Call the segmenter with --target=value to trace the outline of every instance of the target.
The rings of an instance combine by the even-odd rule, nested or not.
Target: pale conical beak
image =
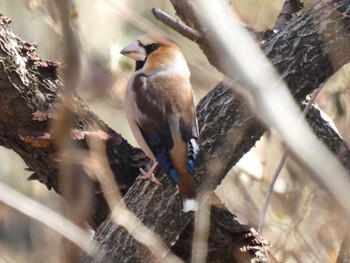
[[[126,47],[120,51],[121,54],[131,58],[137,61],[145,61],[146,57],[147,56],[146,51],[143,46],[141,46],[139,41],[137,40],[136,40],[130,44]]]

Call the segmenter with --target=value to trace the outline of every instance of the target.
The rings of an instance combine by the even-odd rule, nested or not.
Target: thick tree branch
[[[29,136],[33,130],[38,132],[38,122],[32,119],[31,114],[39,109],[44,112],[57,104],[56,98],[51,99],[61,84],[52,72],[52,67],[45,67],[44,61],[28,59],[34,54],[22,48],[28,46],[15,36],[6,35],[5,28],[0,28],[0,35],[5,41],[0,40],[0,58],[6,57],[4,50],[10,50],[13,58],[24,57],[28,60],[9,59],[16,64],[0,63],[1,94],[0,104],[4,110],[0,112],[0,132],[3,144],[19,153],[26,162],[37,173],[31,178],[39,179],[57,191],[61,191],[57,174],[57,164],[53,157],[56,150],[53,140],[42,140],[47,146],[40,148],[36,146],[41,137],[36,135],[34,140],[22,140]],[[332,66],[329,57],[332,50],[325,44],[332,39],[323,38],[315,28],[322,22],[338,30],[338,22],[344,23],[343,31],[335,38],[333,43],[345,43],[349,38],[349,21],[337,16],[328,20],[330,16],[321,3],[317,7],[302,15],[288,25],[288,30],[282,30],[279,34],[269,37],[264,45],[264,50],[285,78],[295,96],[299,101],[314,88],[316,88],[338,68],[349,60],[349,52],[342,55],[340,62]],[[198,106],[199,123],[201,128],[201,147],[205,153],[204,160],[198,168],[197,182],[204,174],[216,175],[210,180],[210,188],[214,187],[220,182],[227,172],[255,143],[263,133],[265,129],[248,109],[248,103],[241,97],[219,84]],[[167,244],[172,244],[190,220],[191,215],[180,213],[180,203],[173,187],[167,177],[159,176],[163,184],[162,189],[143,181],[138,181],[131,187],[126,195],[125,200],[133,212],[149,227],[162,236]],[[75,121],[78,129],[89,132],[102,131],[110,135],[107,141],[107,155],[117,172],[116,179],[127,189],[132,183],[138,173],[136,169],[147,161],[144,155],[130,146],[117,134],[110,129],[88,110],[83,102],[76,97]],[[107,219],[96,232],[96,239],[101,242],[109,255],[119,262],[138,259],[149,254],[147,250],[137,245],[125,231]],[[94,221],[97,226],[108,214],[108,208],[104,208],[101,201],[101,206],[95,206]],[[211,62],[219,61],[220,56],[213,50],[205,46],[204,39],[201,46]],[[19,43],[14,49],[5,44],[9,38],[13,38]],[[42,128],[39,132],[47,130],[50,120],[39,123]],[[196,21],[188,17],[183,20],[189,26],[195,25]],[[216,166],[217,170],[205,171],[205,163],[210,163],[211,167]],[[14,74],[9,65],[15,68],[19,68],[20,76]],[[85,149],[87,147],[84,139],[76,141]],[[182,14],[179,8],[176,12],[182,16],[191,11],[187,8]],[[348,3],[344,0],[335,2],[344,7]],[[339,9],[348,15],[350,9]],[[23,105],[28,105],[25,112],[21,111]],[[18,116],[19,120],[10,119],[13,116]],[[318,23],[313,22],[316,14]],[[310,51],[305,54],[305,48]],[[97,199],[102,197],[97,194]],[[103,211],[101,216],[98,211]],[[23,83],[22,78],[26,79]],[[219,128],[218,123],[222,124]]]
[[[307,115],[306,114],[306,119],[310,126],[313,130],[317,136],[327,147],[331,152],[333,152],[350,174],[350,152],[348,144],[334,128],[333,124],[327,120],[323,118],[324,114],[321,110],[316,107],[311,107]],[[303,103],[302,108],[306,107]]]
[[[262,48],[264,52],[287,83],[293,95],[299,100],[303,98],[317,88],[334,72],[345,64],[349,62],[350,48],[348,44],[350,40],[349,32],[350,28],[348,16],[349,12],[348,2],[343,0],[333,1],[323,1],[317,4],[313,7],[290,21],[290,23],[274,36],[268,37],[263,43]],[[197,43],[207,57],[209,62],[218,69],[225,74],[230,75],[229,69],[223,67],[220,59],[226,55],[220,53],[215,48],[216,39],[211,39],[211,33],[202,29],[189,2],[185,0],[171,0],[172,3],[177,13],[185,24],[202,33],[202,36]],[[322,61],[321,65],[315,65],[315,61]],[[308,72],[310,74],[302,74]]]
[[[35,55],[36,45],[21,40],[7,27],[6,23],[1,23],[0,30],[0,86],[0,104],[2,108],[0,115],[0,133],[2,145],[17,152],[23,159],[33,173],[28,179],[33,180],[38,180],[46,185],[49,189],[53,188],[57,193],[62,194],[62,185],[58,173],[60,162],[55,136],[52,131],[51,125],[60,106],[60,94],[63,83],[57,75],[57,62],[44,61]],[[149,161],[140,150],[132,147],[118,134],[111,129],[92,113],[81,99],[75,95],[73,108],[71,108],[75,130],[72,131],[77,147],[84,151],[88,149],[87,138],[94,136],[106,141],[106,151],[110,165],[120,189],[124,194],[134,182],[138,172],[138,168],[145,165]],[[177,219],[184,215],[178,214],[181,210],[179,201],[173,186],[166,177],[162,177],[163,188],[158,188],[143,181],[137,181],[131,193],[135,196],[135,200],[131,198],[126,201],[130,208],[135,204],[143,203],[139,200],[147,200],[157,204],[160,194],[162,200],[175,204],[174,213],[178,215],[173,221],[173,228],[177,228]],[[94,200],[92,207],[90,224],[95,230],[104,221],[110,212],[101,192],[100,186],[93,182]],[[245,228],[243,232],[236,231],[228,235],[234,242],[236,248],[249,246],[251,241],[242,239],[242,235],[249,233]],[[153,222],[159,222],[163,225],[159,231],[166,233],[169,221],[158,221],[152,217],[148,224],[152,228]],[[220,222],[225,227],[239,229],[239,222],[234,221]],[[159,204],[157,208],[152,208],[155,216],[166,210]],[[136,209],[147,216],[149,213],[141,207],[135,205]],[[255,248],[244,254],[257,253],[255,243]],[[211,253],[212,257],[223,254]],[[186,222],[182,222],[182,227],[186,227]],[[157,192],[153,200],[153,191]],[[221,212],[229,216],[230,212]],[[241,239],[245,242],[236,242]],[[111,233],[111,228],[106,231]],[[224,96],[220,102],[224,102]],[[232,254],[230,250],[228,257]],[[169,211],[169,216],[173,213]]]
[[[0,103],[1,107],[0,116],[0,131],[1,145],[13,150],[19,154],[33,173],[28,179],[37,180],[45,184],[49,189],[53,188],[57,193],[62,193],[60,178],[58,176],[58,171],[60,164],[60,159],[57,153],[56,139],[52,132],[51,125],[60,103],[59,94],[62,88],[62,82],[57,75],[57,63],[49,61],[44,61],[35,55],[36,44],[20,40],[7,26],[4,22],[0,23]],[[146,164],[148,160],[141,151],[132,147],[118,134],[111,129],[96,116],[79,97],[74,96],[73,120],[76,132],[80,131],[80,138],[76,138],[76,144],[82,149],[87,149],[86,137],[102,134],[108,134],[107,145],[107,154],[112,167],[115,172],[115,178],[124,194],[137,177],[139,167]],[[103,222],[109,213],[109,209],[105,202],[98,185],[94,183],[95,198],[91,212],[91,226],[96,227]]]
[[[349,14],[350,10],[347,0],[332,1],[336,12],[324,3],[320,3],[291,22],[277,34],[268,38],[263,46],[263,50],[284,78],[296,99],[300,101],[314,89],[318,87],[339,68],[350,60],[350,54],[347,49],[349,41],[350,23],[346,16],[339,15],[339,13]],[[255,142],[262,134],[265,129],[261,125],[248,110],[248,103],[235,94],[231,94],[227,89],[221,87],[216,89],[203,99],[198,107],[198,112],[201,140],[200,147],[206,154],[204,158],[207,167],[216,167],[217,169],[204,172],[205,168],[202,163],[198,168],[197,178],[201,178],[206,174],[211,174],[206,179],[211,187],[215,187],[220,182],[227,172]],[[172,2],[178,14],[187,25],[203,33],[203,37],[198,43],[210,62],[224,73],[228,70],[220,65],[220,58],[226,54],[219,54],[213,46],[209,45],[210,33],[202,31],[187,1],[179,1],[173,0]],[[163,234],[157,231],[161,229],[162,222],[169,222],[167,235],[164,239],[166,243],[172,243],[189,220],[189,214],[183,215],[175,213],[171,218],[164,214],[148,215],[146,220],[145,215],[139,215],[144,222],[153,222],[148,227],[153,227],[158,234]],[[122,230],[117,228],[114,235],[110,235],[107,239],[103,236],[112,228],[111,222],[106,222],[101,227],[95,238],[107,246],[116,243]],[[171,203],[167,200],[159,198],[161,207],[169,211],[175,211],[179,208],[178,204]],[[137,253],[128,254],[126,260],[136,260],[139,255],[147,254],[146,250],[135,247]],[[155,211],[155,206],[143,199],[138,205],[149,211]],[[121,256],[118,252],[122,249],[115,246],[109,254],[119,260],[123,260],[125,253]],[[126,196],[126,200],[133,200],[136,196],[132,187]],[[129,237],[125,237],[127,241],[131,242]],[[174,219],[179,224],[174,224]],[[330,58],[336,56],[335,60]],[[217,123],[221,124],[219,128]]]
[[[286,0],[283,5],[280,13],[276,21],[273,29],[279,30],[283,28],[286,24],[287,23],[292,19],[293,15],[295,16],[295,14],[303,8],[305,4],[303,1],[299,0]]]

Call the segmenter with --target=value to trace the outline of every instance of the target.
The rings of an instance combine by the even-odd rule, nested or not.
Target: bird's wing
[[[160,91],[161,87],[150,80],[150,77],[142,73],[135,75],[133,86],[135,94],[135,100],[137,109],[136,118],[138,124],[143,133],[148,136],[145,139],[150,147],[153,147],[161,143],[163,145],[169,148],[173,148],[173,141],[171,135],[170,128],[167,119],[167,109],[164,102],[160,96]]]
[[[175,171],[174,167],[188,166],[188,143],[192,139],[198,138],[198,131],[195,113],[195,108],[193,100],[193,94],[188,77],[180,75],[162,75],[148,76],[142,73],[135,75],[133,86],[136,104],[138,110],[136,119],[144,139],[157,159],[164,172],[168,173],[177,184],[178,182],[178,176]],[[186,150],[176,155],[176,160],[170,157],[169,149],[178,150],[186,146]]]

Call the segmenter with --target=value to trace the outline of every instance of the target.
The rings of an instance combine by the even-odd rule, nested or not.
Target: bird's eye
[[[156,43],[153,43],[151,46],[151,50],[154,51],[158,49],[159,49],[160,45]]]

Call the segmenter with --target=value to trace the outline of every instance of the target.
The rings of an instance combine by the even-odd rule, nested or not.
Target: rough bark
[[[262,46],[263,50],[288,84],[291,91],[299,102],[304,99],[306,95],[318,87],[339,68],[350,60],[348,49],[350,23],[346,16],[350,11],[349,1],[332,1],[332,8],[325,3],[320,3],[290,22],[286,27],[277,34],[268,38]],[[199,167],[196,179],[203,178],[207,184],[207,188],[212,189],[220,182],[227,172],[258,139],[262,134],[264,129],[248,110],[247,102],[241,99],[236,95],[219,87],[205,97],[198,106],[198,111],[201,139],[200,146],[205,153],[204,160]],[[148,215],[138,213],[139,209],[133,206],[132,210],[150,227],[157,233],[162,236],[167,244],[171,244],[177,237],[189,220],[190,215],[186,214],[176,213],[170,216],[165,213]],[[112,227],[112,222],[105,221],[94,237],[106,247],[110,247],[109,255],[119,261],[138,260],[138,256],[147,254],[146,249],[142,248],[131,242],[131,237],[123,237],[133,248],[130,253],[121,253],[123,246],[114,246],[121,235],[122,229],[113,228],[113,235],[109,231]],[[220,61],[221,54],[215,49],[215,45],[209,45],[210,32],[202,31],[203,36],[198,43],[210,62],[224,73],[229,73],[227,68],[221,68]],[[178,14],[187,25],[201,32],[201,29],[187,1],[179,1],[173,0],[172,2]],[[175,212],[179,207],[179,203],[159,198],[160,203],[154,204],[144,199],[136,205],[146,210],[154,211],[159,205],[168,211]],[[128,202],[135,199],[137,195],[134,185],[124,198]],[[216,169],[204,172],[203,162]],[[169,222],[165,236],[162,230],[162,222]],[[204,178],[205,173],[210,175]]]
[[[0,90],[3,94],[0,99],[1,110],[0,117],[0,133],[3,145],[16,151],[36,174],[31,179],[39,179],[48,186],[60,191],[57,175],[57,163],[50,156],[56,152],[55,139],[43,140],[49,144],[44,147],[34,146],[30,143],[41,141],[40,136],[33,135],[33,131],[38,132],[47,131],[50,120],[42,122],[34,121],[31,114],[38,110],[45,111],[51,108],[56,102],[55,94],[61,85],[51,67],[43,67],[43,61],[29,60],[32,53],[23,49],[24,43],[7,31],[7,27],[2,24],[0,35],[1,59],[7,63],[1,62]],[[348,61],[350,53],[342,51],[345,42],[349,43],[349,21],[331,11],[322,4],[318,5],[294,20],[283,30],[276,35],[269,37],[263,46],[264,51],[282,74],[298,101],[328,78],[335,70]],[[220,182],[230,168],[251,148],[264,132],[265,128],[257,121],[249,110],[248,103],[240,96],[219,85],[201,101],[197,108],[201,133],[201,147],[205,153],[196,177],[198,183],[205,173],[212,175],[207,182],[207,188],[213,188]],[[159,176],[164,187],[160,188],[147,182],[139,181],[132,185],[125,196],[125,201],[131,210],[149,227],[161,236],[168,245],[172,244],[191,219],[192,215],[180,213],[180,203],[173,187],[167,177]],[[104,131],[111,135],[107,148],[109,158],[118,172],[117,178],[127,189],[138,174],[137,169],[148,160],[139,151],[134,149],[85,107],[83,102],[77,98],[75,121],[77,128],[84,131]],[[99,224],[109,212],[97,190],[96,192],[98,201],[93,212],[94,226],[100,225],[96,233],[96,239],[101,242],[108,255],[118,262],[132,262],[149,254],[146,249],[136,244],[132,238],[123,229],[115,226],[108,218],[103,224]],[[327,38],[318,32],[320,23],[334,29],[340,36],[334,36],[332,43],[340,43],[341,60],[331,66],[330,58],[332,49],[327,44]],[[219,56],[207,46],[204,37],[199,44],[211,62],[219,62]],[[349,14],[349,5],[345,1],[333,1],[343,8],[339,10]],[[218,169],[206,171],[204,163],[209,163]],[[14,38],[18,45],[11,47],[8,43],[9,38]],[[212,242],[219,241],[221,237],[214,234]],[[343,31],[338,33],[339,23],[343,23]],[[82,147],[86,147],[85,140],[78,140]],[[176,6],[178,14],[183,14],[180,8]],[[318,17],[315,24],[313,18],[316,13]],[[337,15],[329,20],[331,14]],[[9,79],[8,74],[14,76]]]
[[[350,153],[349,149],[348,144],[334,128],[333,124],[323,118],[320,110],[316,107],[311,107],[307,115],[306,114],[306,119],[310,126],[313,130],[317,136],[327,147],[330,151],[334,153],[336,157],[340,160],[344,167],[350,172]],[[302,104],[302,109],[304,106]]]
[[[58,147],[52,132],[51,125],[53,120],[50,116],[59,106],[59,94],[63,84],[57,74],[57,62],[44,61],[35,55],[36,44],[23,41],[6,25],[4,16],[2,16],[0,29],[0,142],[2,146],[14,150],[25,162],[32,174],[28,179],[37,180],[46,185],[49,190],[53,189],[58,193],[62,192],[58,171],[60,163],[57,154]],[[139,167],[146,164],[148,160],[141,151],[132,147],[117,133],[111,129],[95,115],[79,97],[75,95],[74,102],[73,124],[77,130],[87,132],[106,132],[110,136],[107,142],[107,154],[116,179],[121,189],[125,193],[135,180]],[[93,228],[97,227],[109,215],[109,210],[97,184],[94,189],[95,195],[95,201],[91,213],[90,223]],[[76,143],[83,149],[87,149],[86,139],[77,139]],[[47,115],[43,121],[35,120],[33,113]]]
[[[300,100],[317,88],[330,76],[337,70],[345,64],[349,62],[349,40],[350,24],[347,16],[349,12],[349,6],[348,1],[342,0],[332,1],[322,1],[292,20],[281,30],[277,34],[267,37],[262,43],[261,48],[287,83],[292,94],[299,100]],[[188,1],[182,0],[171,0],[172,3],[178,15],[186,25],[192,27],[201,33],[201,37],[197,42],[199,46],[207,57],[210,63],[229,77],[231,73],[229,68],[224,68],[221,62],[225,54],[220,54],[218,49],[216,49],[216,40],[211,38],[210,32],[202,31],[201,26],[197,20],[195,14]]]
[[[21,156],[27,165],[29,170],[33,172],[28,180],[37,180],[46,185],[49,190],[54,189],[57,193],[62,194],[61,183],[59,176],[60,159],[57,153],[58,146],[51,127],[60,104],[60,93],[64,85],[57,74],[58,62],[44,61],[35,55],[36,43],[22,41],[7,25],[8,18],[1,15],[0,24],[0,105],[2,109],[0,113],[0,141],[2,146],[13,150]],[[110,128],[95,115],[79,97],[74,96],[74,106],[72,110],[75,142],[80,149],[89,149],[86,140],[89,136],[104,137],[107,133],[106,150],[110,166],[121,191],[124,195],[135,181],[139,173],[137,168],[145,166],[149,159],[138,149],[133,148],[117,133]],[[157,202],[159,195],[163,195],[162,199],[171,202],[178,201],[174,188],[167,178],[162,176],[163,188],[156,188],[141,180],[135,184],[133,192],[137,197],[126,204],[132,207],[142,199],[152,200],[153,190],[158,192],[153,202]],[[101,192],[100,186],[92,181],[94,193],[94,199],[91,211],[90,226],[95,229],[106,219],[110,211]],[[233,228],[237,230],[226,236],[236,244],[235,248],[239,251],[239,246],[257,245],[241,237],[251,231],[245,228],[238,232],[240,224],[233,219],[226,222],[221,222],[222,228],[226,229]],[[221,246],[218,246],[211,255],[219,260],[224,256],[223,252],[219,254],[215,252]],[[168,222],[164,221],[160,231],[164,231],[168,226]],[[229,212],[221,211],[222,215],[233,218]],[[174,215],[180,211],[180,203],[176,202],[177,206]],[[247,255],[260,252],[253,249]],[[159,206],[155,211],[163,211],[163,207]],[[220,102],[224,103],[225,97],[221,96]],[[141,209],[141,213],[147,214],[147,210]],[[107,233],[113,233],[112,229],[107,229]],[[232,259],[231,253],[225,256]],[[176,225],[176,219],[172,222]],[[168,188],[167,192],[164,188]]]
[[[282,29],[292,18],[295,14],[303,8],[305,4],[303,1],[299,0],[286,0],[283,5],[282,8],[282,9],[276,21],[273,29],[278,30]]]
[[[269,250],[270,243],[259,235],[252,227],[240,224],[236,221],[235,217],[226,211],[216,207],[213,207],[211,211],[211,223],[208,241],[208,247],[207,262],[213,263],[218,262],[216,263],[255,262],[267,262],[266,253],[269,255],[270,262],[278,262],[270,253]],[[194,228],[192,220],[186,227],[179,237],[179,239],[172,248],[172,251],[187,262],[191,262],[191,255],[193,231]]]

